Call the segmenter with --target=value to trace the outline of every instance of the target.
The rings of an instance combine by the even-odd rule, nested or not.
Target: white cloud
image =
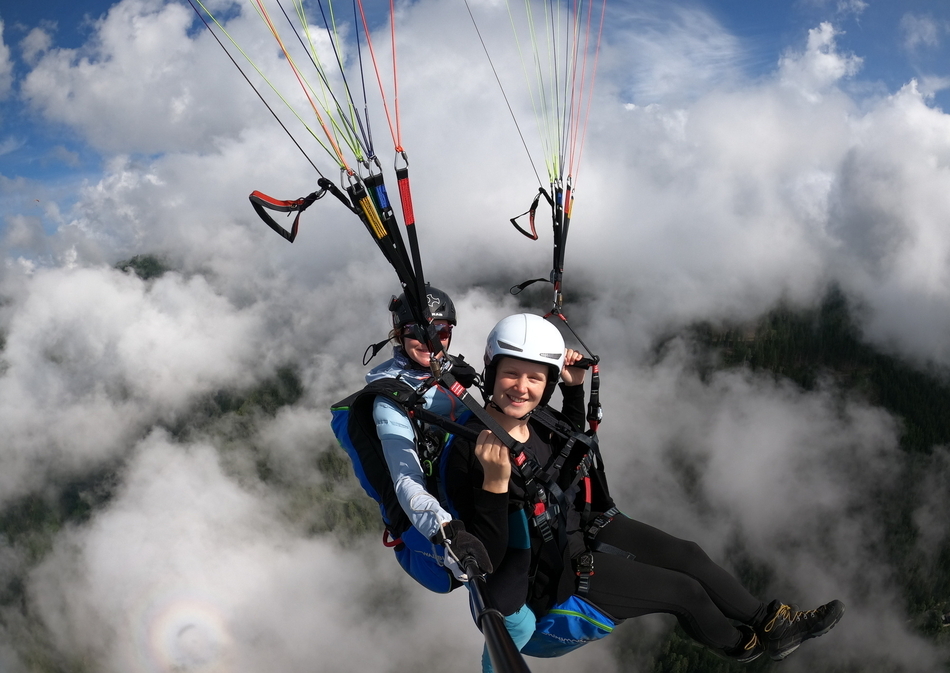
[[[861,67],[862,59],[852,54],[846,55],[839,53],[836,48],[835,37],[838,33],[830,23],[824,22],[817,28],[809,30],[806,52],[785,54],[780,62],[780,72],[784,83],[801,91],[803,95],[810,97],[820,96],[822,92],[834,86],[843,78],[855,75]]]
[[[258,494],[238,486],[222,472],[213,448],[203,445],[178,446],[162,433],[155,433],[140,443],[119,495],[92,523],[64,534],[51,555],[30,577],[29,598],[60,651],[101,671],[119,673],[182,670],[218,671],[303,670],[348,670],[355,663],[378,671],[440,670],[439,658],[475,658],[481,637],[470,621],[463,591],[449,598],[414,591],[392,560],[360,542],[345,549],[326,539],[301,539],[287,528],[276,509]],[[386,615],[398,615],[398,626]]]
[[[25,139],[9,136],[0,143],[0,156],[11,153],[21,148],[25,143]]]
[[[210,35],[202,31],[194,41],[188,35],[195,17],[187,5],[156,0],[126,0],[113,6],[105,17],[95,22],[96,38],[81,49],[48,49],[23,82],[23,94],[33,107],[51,121],[61,122],[76,128],[94,148],[114,152],[156,152],[212,147],[216,137],[233,135],[248,118],[260,118],[262,112],[255,97],[231,79],[230,64]],[[255,53],[259,40],[249,39],[252,54],[273,72],[276,56],[271,48],[265,53]],[[231,28],[238,36],[258,27],[256,15],[240,19]]]
[[[856,123],[853,148],[844,157],[832,202],[831,230],[841,245],[834,259],[846,284],[867,301],[872,311],[865,332],[878,342],[889,344],[921,361],[950,362],[950,350],[943,336],[950,325],[944,321],[944,307],[950,298],[950,245],[944,225],[950,211],[945,195],[950,187],[950,176],[938,168],[950,157],[950,116],[927,106],[912,82]]]
[[[609,30],[610,42],[623,43],[623,52],[607,48],[602,56],[605,67],[629,73],[632,100],[639,104],[688,100],[721,86],[734,84],[741,78],[741,67],[746,57],[741,43],[709,14],[697,8],[645,4],[636,9],[629,7],[615,7],[610,9]]]
[[[950,88],[950,77],[942,76],[922,76],[918,84],[918,89],[922,95],[928,98],[932,98],[936,93]]]
[[[837,11],[839,15],[853,14],[859,16],[869,7],[869,3],[862,0],[838,0],[837,7]]]
[[[28,251],[34,254],[48,252],[48,240],[38,217],[28,217],[20,215],[15,215],[6,218],[6,228],[4,234],[4,247]]]
[[[4,22],[0,18],[0,101],[8,97],[12,89],[13,81],[13,65],[10,54],[10,50],[4,39]]]
[[[50,152],[51,158],[57,161],[65,164],[70,167],[76,168],[80,165],[80,161],[78,153],[69,150],[65,147],[61,145],[56,145]]]
[[[922,47],[929,47],[934,48],[939,46],[942,34],[945,30],[945,25],[930,16],[918,15],[907,13],[901,18],[900,29],[903,36],[905,49],[912,51]]]
[[[40,56],[49,50],[52,45],[52,36],[48,30],[40,27],[35,27],[20,41],[20,47],[23,53],[23,57],[26,62],[32,66],[35,66]]]
[[[188,279],[172,274],[147,285],[135,277],[112,269],[40,269],[28,280],[6,327],[5,372],[0,381],[0,412],[5,430],[4,470],[0,483],[0,499],[6,501],[38,487],[50,476],[75,474],[122,454],[131,439],[162,418],[169,420],[196,396],[229,385],[241,385],[253,380],[255,367],[249,348],[255,342],[259,319],[252,307],[238,312],[210,289],[201,277]]]

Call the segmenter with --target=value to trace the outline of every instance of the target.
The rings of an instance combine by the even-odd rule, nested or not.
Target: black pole
[[[512,640],[504,622],[504,616],[497,610],[491,607],[487,601],[485,581],[473,558],[469,557],[461,560],[466,573],[470,579],[468,583],[472,597],[476,623],[484,635],[490,659],[496,673],[531,673],[524,659]]]

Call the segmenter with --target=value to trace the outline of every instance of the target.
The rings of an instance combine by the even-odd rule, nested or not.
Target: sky
[[[307,528],[323,505],[301,506],[324,480],[314,458],[331,443],[328,406],[361,385],[363,349],[387,333],[386,304],[399,285],[357,220],[332,198],[319,201],[302,216],[300,235],[291,246],[258,220],[245,198],[253,190],[289,199],[312,192],[316,175],[184,2],[123,0],[117,3],[0,3],[0,426],[0,508],[30,496],[54,497],[71,483],[105,472],[114,475],[115,495],[88,518],[49,535],[41,555],[25,541],[0,540],[1,585],[25,587],[23,603],[0,605],[0,669],[20,672],[38,660],[119,672],[289,670],[455,670],[447,661],[477,661],[480,646],[462,595],[433,596],[411,586],[372,535],[345,540]],[[848,615],[830,635],[803,647],[782,665],[791,673],[828,665],[916,672],[941,670],[948,653],[915,634],[882,556],[877,494],[895,488],[900,459],[900,422],[870,401],[842,394],[830,380],[811,391],[742,369],[700,377],[695,344],[676,337],[658,354],[653,345],[696,321],[741,324],[780,304],[813,308],[832,285],[848,296],[864,340],[922,370],[944,376],[950,363],[950,53],[950,7],[945,2],[805,1],[793,2],[610,2],[576,192],[565,274],[571,318],[603,360],[606,416],[601,435],[615,496],[628,514],[699,543],[725,565],[747,558],[771,569],[770,595],[809,606],[840,598]],[[440,0],[396,3],[402,138],[411,163],[414,206],[427,278],[454,295],[461,319],[451,348],[476,362],[491,325],[520,306],[499,289],[549,272],[550,231],[533,243],[512,231],[507,219],[526,209],[537,188],[532,107],[521,81],[503,2],[470,2],[529,149],[526,153],[463,4]],[[303,397],[273,418],[222,420],[215,428],[178,433],[216,391],[253,388],[290,364],[300,373]],[[922,559],[935,562],[946,539],[947,447],[935,447],[914,515]],[[262,24],[246,4],[217,0],[209,5],[282,91],[295,87]],[[614,637],[562,660],[531,663],[534,671],[620,670],[611,641],[658,638],[669,621],[644,619],[625,624]],[[115,268],[116,263],[144,253],[159,256],[172,271],[149,281]],[[337,168],[291,116],[280,113],[322,172],[335,179]],[[372,119],[385,169],[394,160],[383,117],[375,107]],[[370,8],[374,27],[387,23],[384,3]],[[263,480],[255,467],[263,455],[274,477]],[[384,30],[374,37],[382,54],[388,45]]]

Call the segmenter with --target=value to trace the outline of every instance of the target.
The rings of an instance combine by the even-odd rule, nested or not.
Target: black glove
[[[457,356],[448,356],[452,364],[451,373],[460,384],[467,388],[471,387],[474,384],[477,377],[477,372],[471,365],[464,360],[464,356],[459,355]]]
[[[482,573],[491,573],[493,569],[488,553],[482,542],[473,535],[467,532],[462,521],[454,519],[442,526],[432,539],[433,543],[442,545],[446,548],[445,559],[445,566],[451,570],[457,579],[465,583],[470,579],[465,572],[465,565],[473,560]]]

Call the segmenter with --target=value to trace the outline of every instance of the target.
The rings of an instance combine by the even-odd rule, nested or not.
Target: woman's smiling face
[[[505,415],[517,418],[521,418],[535,409],[540,402],[546,386],[549,369],[547,365],[504,356],[498,363],[492,397],[492,401]]]
[[[410,358],[423,367],[428,367],[430,362],[430,353],[425,343],[420,341],[412,334],[407,325],[401,328],[403,333],[402,340],[402,345],[405,352]],[[432,324],[436,327],[443,349],[447,349],[451,340],[451,331],[453,326],[446,320],[434,320]]]

